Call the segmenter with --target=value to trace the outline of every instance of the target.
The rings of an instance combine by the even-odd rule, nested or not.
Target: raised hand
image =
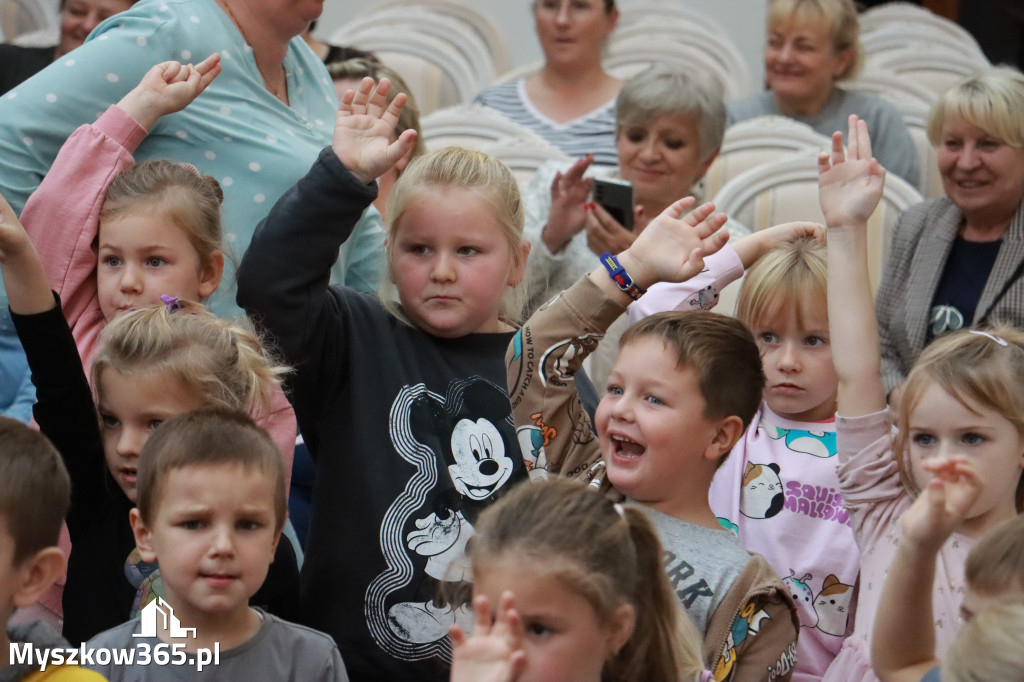
[[[387,78],[382,78],[378,84],[368,77],[363,79],[357,91],[348,90],[343,96],[336,117],[332,147],[338,158],[351,173],[363,183],[368,183],[380,177],[414,147],[416,131],[411,129],[404,131],[398,139],[394,139],[394,131],[407,98],[404,93],[398,93],[389,105],[386,97],[391,85]]]
[[[118,102],[118,106],[147,129],[151,129],[162,116],[182,110],[195,100],[217,76],[222,70],[219,53],[214,53],[197,65],[188,64],[184,65],[175,61],[164,62],[156,65],[147,72],[138,85]]]
[[[542,238],[550,253],[560,253],[576,234],[584,228],[587,215],[587,203],[594,181],[589,178],[584,178],[584,174],[593,161],[593,155],[589,154],[585,157],[578,160],[564,173],[560,172],[556,173],[550,188],[551,205],[547,222],[542,232]]]
[[[947,539],[965,519],[971,507],[979,497],[984,485],[973,463],[969,458],[961,456],[928,458],[922,462],[922,467],[932,475],[927,486],[900,520],[905,539],[931,551],[937,551]]]
[[[825,240],[825,227],[816,223],[799,221],[776,225],[761,230],[735,241],[732,245],[740,259],[745,269],[749,268],[760,258],[769,251],[777,246],[803,238],[813,238],[824,244]]]
[[[844,152],[841,132],[833,133],[831,153],[821,152],[818,160],[819,182],[819,199],[828,227],[854,226],[865,224],[880,200],[884,184],[885,171],[872,155],[870,138],[866,123],[852,114],[849,118],[848,152]]]
[[[708,202],[683,215],[695,202],[691,196],[676,202],[651,221],[627,250],[620,254],[619,261],[636,283],[645,288],[657,282],[681,282],[693,277],[703,269],[703,258],[720,250],[728,240],[728,232],[721,229],[727,219],[724,214],[713,214],[715,206]]]
[[[56,305],[40,258],[14,211],[2,195],[0,195],[0,269],[7,295],[10,309],[17,314],[33,314],[52,309]]]
[[[474,612],[475,618],[473,635],[467,636],[458,625],[451,627],[450,635],[453,646],[453,655],[450,682],[511,682],[519,678],[525,668],[526,658],[522,649],[523,627],[518,615],[514,608],[514,597],[510,591],[502,594],[496,619],[492,622],[487,597],[479,596],[474,599]]]

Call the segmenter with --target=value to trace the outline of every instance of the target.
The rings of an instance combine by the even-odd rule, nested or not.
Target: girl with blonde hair
[[[352,677],[444,680],[450,658],[449,626],[473,618],[468,603],[469,570],[464,551],[479,513],[526,475],[505,387],[503,358],[520,313],[519,287],[529,248],[522,239],[523,213],[516,180],[505,166],[487,154],[451,147],[412,160],[395,183],[389,199],[387,237],[388,274],[378,298],[328,283],[333,260],[358,218],[378,193],[375,180],[413,148],[415,130],[392,136],[406,98],[400,93],[388,104],[389,81],[366,79],[342,98],[332,147],[324,149],[309,173],[281,198],[258,229],[240,267],[238,303],[275,338],[288,362],[297,368],[289,387],[303,436],[317,465],[304,567],[302,622],[334,636]]]
[[[941,658],[958,632],[959,594],[966,590],[965,564],[969,548],[987,531],[1021,513],[1024,478],[1024,335],[1008,327],[954,332],[933,342],[919,357],[909,375],[896,418],[887,406],[867,263],[867,220],[881,198],[885,172],[872,156],[872,144],[864,122],[850,116],[846,154],[841,133],[834,133],[831,152],[819,156],[819,181],[821,205],[828,224],[829,274],[829,322],[838,387],[837,432],[840,488],[861,553],[861,586],[854,630],[826,675],[826,679],[875,679],[868,652],[877,615],[885,608],[882,586],[887,570],[916,539],[901,518],[914,511],[913,502],[926,491],[925,499],[940,509],[959,507],[958,518],[949,519],[947,538],[932,548],[937,559],[932,577],[920,576],[922,584],[932,585],[930,598],[935,627],[934,651]],[[947,491],[947,480],[960,478],[976,482],[973,500]]]
[[[155,597],[163,595],[159,567],[141,561],[127,516],[135,503],[139,451],[155,428],[177,414],[208,406],[231,408],[259,416],[269,413],[285,369],[268,357],[258,336],[246,326],[220,319],[198,304],[166,296],[162,303],[120,314],[100,334],[101,350],[93,365],[95,403],[73,337],[49,285],[39,257],[8,203],[0,198],[0,260],[15,327],[26,350],[38,399],[33,411],[41,429],[57,447],[72,477],[73,491],[67,526],[73,546],[63,596],[63,636],[76,644],[134,617]],[[291,544],[282,542],[264,588],[252,599],[287,619],[298,597],[297,570]]]

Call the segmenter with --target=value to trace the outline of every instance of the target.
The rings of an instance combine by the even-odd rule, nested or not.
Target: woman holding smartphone
[[[724,133],[725,109],[720,85],[712,77],[654,66],[626,82],[617,98],[616,143],[619,161],[617,169],[591,168],[592,156],[583,157],[567,169],[551,163],[541,167],[524,193],[526,213],[525,235],[533,244],[527,270],[528,313],[593,269],[596,257],[605,252],[617,254],[629,246],[648,221],[681,197],[700,194],[695,187],[717,155]],[[594,176],[616,178],[633,186],[632,231],[627,229],[592,197]],[[747,229],[730,224],[731,234],[747,234]],[[604,193],[610,198],[623,195],[617,186]]]
[[[592,167],[593,156],[584,157],[567,169],[551,163],[541,167],[524,193],[526,213],[525,236],[533,243],[526,272],[528,314],[591,270],[603,252],[617,254],[629,246],[648,221],[681,197],[700,194],[695,187],[717,155],[725,130],[725,108],[721,86],[709,75],[654,66],[624,83],[616,100],[616,126],[617,168]],[[632,184],[632,232],[593,199],[594,176],[615,178]],[[607,372],[600,351],[594,355],[591,375],[596,385],[601,385]],[[730,221],[726,226],[735,238],[750,231]],[[621,196],[621,191],[608,191],[607,196]],[[617,338],[614,325],[608,335]]]

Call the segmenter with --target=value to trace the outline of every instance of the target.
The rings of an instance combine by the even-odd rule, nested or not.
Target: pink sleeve
[[[42,182],[26,203],[21,219],[41,258],[51,286],[61,297],[63,311],[74,334],[83,361],[92,354],[99,331],[104,324],[97,297],[95,274],[97,259],[94,244],[98,231],[98,218],[108,184],[116,174],[133,163],[132,153],[147,134],[147,130],[117,106],[111,106],[95,123],[81,126],[66,141]]]
[[[687,281],[679,283],[671,283],[663,282],[653,285],[643,297],[628,307],[629,320],[631,324],[655,313],[674,310],[701,309],[709,310],[717,304],[718,294],[723,288],[741,277],[744,272],[742,263],[734,248],[727,245],[717,253],[705,258],[705,268],[701,273]]]
[[[862,552],[875,543],[884,531],[899,518],[911,499],[901,483],[898,465],[893,452],[892,414],[886,409],[880,412],[849,418],[837,416],[836,423],[838,464],[837,469],[843,501],[851,515],[851,524]]]
[[[257,423],[267,431],[281,452],[284,465],[286,497],[289,493],[297,431],[297,424],[295,414],[292,406],[285,395],[283,390],[279,385],[274,392],[271,403],[271,412]]]

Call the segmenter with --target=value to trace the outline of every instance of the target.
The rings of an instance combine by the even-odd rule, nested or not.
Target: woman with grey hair
[[[616,99],[616,140],[618,169],[593,169],[595,175],[614,176],[633,184],[634,223],[632,232],[621,225],[604,209],[589,200],[594,180],[587,174],[594,159],[589,155],[565,169],[551,163],[541,167],[524,193],[526,216],[524,236],[533,243],[526,272],[528,314],[591,270],[602,252],[617,254],[626,248],[651,219],[681,197],[701,194],[697,186],[718,153],[725,129],[725,109],[721,86],[713,77],[697,72],[686,72],[655,65],[625,83]],[[598,386],[604,377],[602,353],[593,354],[592,376]],[[726,226],[734,237],[748,234],[747,228],[731,222]],[[618,338],[614,324],[607,336]]]

